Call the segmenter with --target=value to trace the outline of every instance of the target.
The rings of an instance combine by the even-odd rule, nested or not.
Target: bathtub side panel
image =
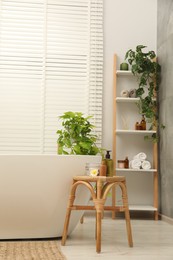
[[[66,209],[71,182],[74,175],[83,175],[85,171],[85,164],[89,162],[99,162],[102,158],[95,156],[75,156],[41,155],[0,155],[0,204],[1,208],[0,221],[0,239],[31,238],[58,237],[61,236],[63,227]],[[73,212],[69,230],[69,233],[74,229],[80,218],[82,212]],[[87,189],[83,187],[78,196],[80,201],[87,203],[89,196]]]

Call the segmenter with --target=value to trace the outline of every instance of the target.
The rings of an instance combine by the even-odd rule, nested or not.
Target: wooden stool
[[[124,211],[125,213],[126,224],[128,241],[130,247],[133,247],[132,233],[131,230],[130,217],[128,205],[128,201],[126,185],[126,181],[125,177],[117,176],[112,177],[98,176],[94,177],[88,176],[75,176],[73,179],[67,210],[61,244],[64,246],[66,241],[71,212],[71,210],[96,210],[96,249],[97,253],[101,253],[101,227],[102,213],[106,210],[113,211],[113,210],[121,212]],[[94,206],[84,205],[74,205],[75,195],[77,186],[83,184],[89,189],[91,193],[92,199],[94,203]],[[105,202],[109,191],[114,185],[118,185],[121,189],[122,193],[122,202],[123,202],[121,206],[105,206]],[[96,189],[94,189],[91,183],[96,183]]]

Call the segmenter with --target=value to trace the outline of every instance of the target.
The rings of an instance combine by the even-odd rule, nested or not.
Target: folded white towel
[[[138,153],[137,155],[135,155],[133,159],[146,160],[147,157],[145,153],[143,152]]]
[[[142,169],[147,170],[151,169],[151,163],[148,161],[144,160],[143,162],[142,160]]]
[[[130,168],[135,169],[140,169],[142,164],[140,160],[138,159],[132,159],[134,160],[130,161]]]
[[[127,90],[122,90],[121,93],[121,97],[129,97],[129,91]]]

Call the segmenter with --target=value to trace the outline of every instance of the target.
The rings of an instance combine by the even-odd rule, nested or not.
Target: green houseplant
[[[136,91],[136,97],[139,97],[139,101],[137,104],[140,113],[144,115],[149,123],[151,123],[151,125],[150,129],[156,129],[158,125],[157,103],[156,98],[156,94],[159,88],[159,84],[160,78],[161,67],[156,60],[156,55],[154,51],[150,51],[146,52],[142,51],[147,47],[142,45],[138,45],[135,50],[131,49],[126,52],[125,59],[128,60],[128,61],[131,66],[131,70],[133,74],[137,77],[138,81],[138,88]],[[157,135],[155,134],[154,133],[152,137],[153,141],[157,141]],[[148,137],[147,135],[146,140]]]
[[[62,122],[62,129],[61,129],[57,131],[58,137],[57,141],[58,145],[58,154],[72,154],[91,155],[95,155],[99,153],[100,153],[101,149],[97,147],[96,142],[98,138],[97,136],[92,133],[92,131],[94,127],[89,121],[89,119],[93,117],[91,116],[84,117],[82,113],[78,112],[74,112],[68,111],[70,112],[66,112],[61,116],[59,117]]]

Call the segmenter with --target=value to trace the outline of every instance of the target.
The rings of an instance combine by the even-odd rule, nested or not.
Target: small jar
[[[139,127],[139,122],[136,122],[135,126],[135,130],[140,130],[138,129]]]
[[[142,127],[140,123],[136,122],[135,126],[135,130],[142,130]]]
[[[143,130],[142,127],[142,125],[140,123],[137,130]]]
[[[123,160],[118,160],[118,168],[125,168],[125,161]]]

